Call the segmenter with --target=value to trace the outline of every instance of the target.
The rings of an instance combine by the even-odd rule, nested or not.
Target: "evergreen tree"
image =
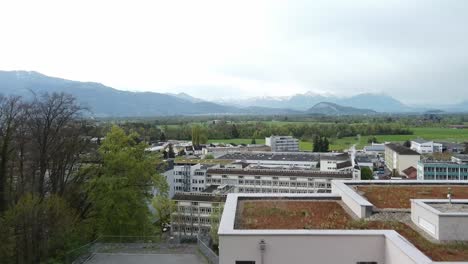
[[[161,132],[160,139],[158,139],[162,142],[166,142],[167,138],[166,140],[166,136],[164,132]]]
[[[327,137],[324,137],[322,141],[322,145],[321,152],[328,152],[329,150],[329,141]]]
[[[175,158],[175,154],[172,144],[169,144],[168,155],[167,153],[168,158]]]
[[[253,138],[252,137],[251,144],[256,144],[256,140],[257,139]]]
[[[236,125],[232,125],[231,130],[232,139],[233,138],[239,138],[240,135],[237,129]]]
[[[315,136],[313,140],[313,152],[320,152],[320,138],[319,136]]]

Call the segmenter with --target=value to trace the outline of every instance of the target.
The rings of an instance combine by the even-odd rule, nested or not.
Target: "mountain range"
[[[13,94],[29,98],[36,94],[47,92],[63,92],[71,94],[76,97],[80,104],[89,108],[94,116],[103,117],[159,116],[174,115],[223,115],[230,114],[275,115],[298,114],[353,115],[367,115],[379,112],[397,113],[406,112],[421,112],[429,109],[414,108],[406,105],[390,96],[382,94],[361,94],[349,97],[326,96],[309,93],[296,95],[289,97],[272,97],[252,98],[244,100],[235,100],[211,102],[191,96],[185,93],[175,93],[138,92],[122,91],[94,82],[82,82],[50,77],[34,71],[0,71],[0,94],[8,95]],[[442,110],[459,111],[468,111],[468,102],[462,104],[449,106]]]

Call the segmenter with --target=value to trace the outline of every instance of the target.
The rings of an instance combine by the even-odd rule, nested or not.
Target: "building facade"
[[[421,139],[411,140],[411,149],[421,154],[425,154],[432,153],[437,152],[435,153],[442,152],[443,150],[443,145],[440,143],[436,143],[432,141],[429,141]]]
[[[420,154],[415,151],[400,145],[390,143],[385,145],[385,163],[389,170],[393,172],[394,176],[402,175],[404,170],[412,166],[415,167],[420,159]]]
[[[274,152],[298,152],[299,150],[299,140],[291,136],[272,136],[270,137],[265,138],[266,145],[271,147],[271,151]]]
[[[452,161],[427,161],[423,160],[418,162],[417,169],[417,180],[446,180],[448,181],[453,180],[464,180],[468,181],[468,162],[463,161],[461,162],[455,162],[453,158]]]
[[[336,179],[349,180],[356,179],[360,179],[360,174],[348,171],[344,172],[335,171],[325,172],[317,170],[292,170],[265,168],[254,166],[241,169],[215,168],[211,168],[207,170],[206,184],[229,185],[236,187],[236,192],[243,193],[326,193],[331,191],[331,180]]]
[[[190,193],[179,193],[179,192],[174,195],[173,199],[175,204],[175,209],[171,216],[171,231],[172,235],[180,237],[195,237],[199,234],[205,234],[209,233],[213,219],[213,214],[219,213],[226,199],[226,193],[220,192]]]

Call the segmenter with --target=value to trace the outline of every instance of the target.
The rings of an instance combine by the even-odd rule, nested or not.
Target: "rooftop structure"
[[[293,152],[284,152],[280,153],[266,152],[246,152],[244,153],[232,153],[221,156],[219,159],[230,160],[259,165],[266,166],[279,166],[292,167],[313,168],[317,168],[320,161],[320,153]]]
[[[388,143],[390,144],[386,144],[385,146],[400,155],[414,155],[418,156],[421,154],[411,149],[401,145],[392,143]]]
[[[329,194],[228,194],[218,234],[220,239],[220,263],[236,263],[236,261],[252,261],[239,263],[310,263],[311,259],[318,263],[384,263],[388,264],[425,263],[437,263],[441,261],[468,261],[468,244],[458,243],[435,242],[425,229],[412,220],[410,205],[411,201],[422,201],[421,197],[439,205],[430,205],[443,214],[438,207],[447,202],[446,198],[438,196],[443,193],[442,189],[452,188],[455,198],[462,199],[460,193],[468,194],[468,184],[458,183],[455,187],[442,182],[432,182],[426,186],[416,181],[332,181],[333,192]],[[395,200],[404,204],[403,208],[375,207],[374,200],[368,199],[362,188],[371,188],[376,196],[376,201]],[[454,230],[441,225],[439,231],[449,235],[457,234]],[[399,199],[384,196],[399,194]],[[414,188],[410,193],[404,188]],[[468,200],[456,200],[467,204]],[[437,190],[432,193],[427,190]],[[454,227],[453,222],[448,225]]]
[[[363,149],[365,153],[372,153],[377,154],[384,153],[385,151],[385,144],[373,143],[369,146],[365,146],[364,149]]]
[[[421,154],[424,154],[438,152],[442,152],[443,150],[443,145],[440,143],[435,143],[435,142],[422,139],[416,139],[411,141],[411,149]]]

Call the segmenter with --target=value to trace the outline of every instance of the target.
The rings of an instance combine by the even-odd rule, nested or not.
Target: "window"
[[[236,261],[235,264],[255,264],[255,261]]]
[[[375,261],[359,261],[361,262],[357,262],[357,264],[379,264]]]

